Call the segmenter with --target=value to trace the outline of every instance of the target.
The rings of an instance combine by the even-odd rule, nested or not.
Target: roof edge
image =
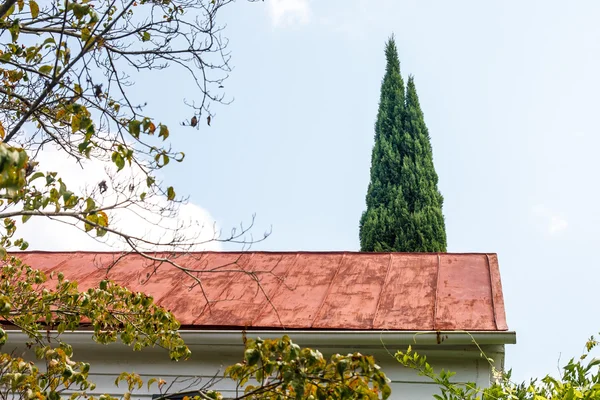
[[[473,344],[484,345],[493,345],[516,344],[516,331],[386,331],[312,330],[308,331],[296,330],[246,330],[186,330],[179,332],[187,345],[236,345],[243,346],[243,336],[255,339],[259,337],[264,339],[277,338],[286,335],[296,342],[304,346],[329,346],[333,347],[353,345],[376,346],[417,345],[469,345]],[[89,344],[94,332],[88,331],[63,332],[62,337],[71,344]],[[22,342],[29,340],[26,334],[18,330],[7,331],[11,341]]]
[[[369,252],[341,250],[321,251],[268,251],[192,251],[188,252],[176,251],[158,251],[154,253],[163,253],[183,255],[188,254],[345,254],[368,255],[386,255],[393,254],[416,255],[497,255],[495,252]],[[8,253],[12,255],[25,254],[120,254],[129,253],[136,254],[132,252],[120,251],[101,251],[79,250],[59,251],[37,250],[27,250],[23,251],[12,251]]]

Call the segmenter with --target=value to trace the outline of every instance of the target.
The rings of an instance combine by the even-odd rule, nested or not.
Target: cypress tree
[[[375,143],[372,153],[371,178],[366,198],[367,208],[360,220],[360,242],[362,251],[433,252],[446,252],[446,236],[442,207],[443,199],[437,187],[438,177],[434,167],[430,138],[419,102],[413,77],[409,77],[406,89],[400,72],[400,65],[396,46],[393,37],[387,41],[385,53],[387,62],[386,70],[381,87],[379,109],[375,126]]]

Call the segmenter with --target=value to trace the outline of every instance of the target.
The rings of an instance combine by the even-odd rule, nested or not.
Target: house
[[[92,343],[90,331],[65,333],[65,340],[72,344],[77,358],[92,363],[92,378],[97,384],[97,392],[116,394],[125,389],[114,387],[114,379],[121,371],[136,372],[146,378],[159,377],[169,382],[179,378],[174,388],[184,388],[192,382],[197,387],[211,381],[227,366],[241,361],[243,355],[242,330],[249,337],[273,338],[287,333],[298,345],[316,348],[325,354],[359,351],[373,355],[391,380],[392,398],[427,399],[440,391],[426,379],[400,366],[391,355],[397,350],[405,350],[408,345],[425,355],[434,367],[455,371],[457,381],[471,381],[487,387],[492,379],[492,364],[481,356],[481,351],[493,359],[494,368],[503,369],[505,344],[516,343],[516,335],[507,328],[497,256],[492,254],[368,253],[342,252],[212,252],[157,255],[195,272],[190,277],[167,262],[153,261],[140,256],[115,253],[63,252],[26,252],[21,254],[25,263],[48,272],[63,272],[68,279],[78,281],[82,290],[95,285],[107,277],[132,289],[152,294],[157,302],[173,312],[182,324],[181,333],[193,353],[191,359],[183,362],[170,362],[164,350],[154,348],[135,353],[121,345],[104,346]],[[21,347],[25,341],[24,334],[14,333],[3,351]],[[232,382],[221,380],[213,386],[226,396],[236,392]],[[142,391],[137,393],[137,398],[149,398],[155,393]],[[202,382],[182,381],[182,377],[198,377]],[[194,275],[202,280],[202,288],[195,284]]]

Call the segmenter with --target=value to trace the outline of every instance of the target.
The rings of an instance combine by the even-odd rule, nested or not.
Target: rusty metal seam
[[[72,256],[68,258],[66,258],[62,261],[56,264],[52,267],[51,271],[55,271],[59,269],[62,266],[66,264],[66,263],[74,258],[78,258],[76,256]],[[86,277],[86,278],[92,274],[93,273],[89,273]]]
[[[194,316],[191,323],[193,325],[203,316],[206,309],[208,308],[209,315],[213,312],[209,302],[205,302],[205,303],[200,311],[198,316]],[[201,267],[203,267],[201,263],[204,263],[204,267],[209,265],[210,255],[204,252],[200,254],[200,257],[195,260]],[[173,287],[173,289],[162,296],[161,299],[168,297],[170,297],[171,293],[175,293],[178,289],[177,287]],[[196,272],[194,275],[200,279],[199,272]],[[185,275],[180,278],[180,283],[184,281]],[[198,267],[194,267],[195,270],[199,271]]]
[[[217,299],[214,301],[220,301],[223,295],[228,289],[231,283],[235,279],[237,272],[230,272],[231,276],[227,283],[218,295],[215,298]],[[194,324],[201,319],[202,319],[205,311],[208,307],[209,314],[213,312],[210,304],[211,300],[209,298],[209,302],[206,302],[198,316],[194,319],[192,323]],[[241,260],[243,255],[248,253],[241,252],[236,260],[228,264],[237,264]],[[256,253],[252,252],[250,255],[247,265],[248,265]],[[210,254],[207,257],[207,264],[210,259]],[[240,269],[244,270],[243,266],[239,265]],[[176,290],[176,288],[173,289]]]
[[[250,267],[251,271],[253,269],[251,263],[251,262],[254,257],[256,253],[252,252],[245,265],[241,265],[242,256],[249,253],[240,253],[239,257],[235,261],[231,263],[237,265],[246,275],[246,267]],[[230,285],[236,277],[236,275],[241,272],[233,272],[228,282],[223,289],[219,294],[217,298],[220,300],[221,296],[228,290]]]
[[[344,261],[346,256],[346,253],[344,253],[341,259],[337,269],[331,281],[323,298],[322,302],[317,311],[314,318],[311,323],[311,328],[313,328],[315,323],[321,312],[325,304],[333,286],[333,284],[337,277]]]
[[[486,253],[486,256],[488,269],[490,281],[491,303],[493,314],[494,324],[497,331],[498,327],[496,311],[495,298],[494,281],[493,281],[491,265],[489,254]]]
[[[441,266],[441,257],[439,253],[437,255],[438,261],[437,272],[436,274],[435,289],[434,305],[433,310],[433,330],[437,330],[437,310],[438,304],[439,282],[439,278]]]
[[[276,296],[280,288],[283,284],[287,277],[289,273],[297,263],[298,259],[300,255],[298,252],[295,257],[293,262],[289,264],[284,274],[284,276],[278,279],[279,283],[275,289],[273,289],[273,295],[270,299],[266,298],[261,305],[259,314],[255,317],[255,321],[259,321],[262,316],[265,312],[267,308],[267,303],[272,303],[272,298]],[[279,264],[283,259],[284,255],[282,254],[278,262]],[[285,325],[281,327],[285,330]]]
[[[375,311],[373,318],[372,326],[372,329],[375,329],[375,324],[382,299],[383,293],[385,289],[388,282],[389,277],[393,258],[393,253],[389,253],[389,260],[388,267],[387,269],[385,278],[380,292]]]

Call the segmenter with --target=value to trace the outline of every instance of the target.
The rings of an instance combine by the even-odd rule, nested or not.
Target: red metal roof
[[[201,280],[206,296],[212,302],[209,308],[199,285],[189,289],[195,280],[167,263],[158,264],[138,255],[127,255],[111,268],[106,268],[122,255],[117,253],[63,252],[26,252],[18,254],[28,265],[47,271],[63,272],[68,279],[78,281],[82,290],[94,286],[107,277],[135,291],[142,291],[152,295],[158,302],[176,315],[184,327],[196,329],[232,329],[237,328],[296,329],[395,330],[428,331],[438,330],[507,331],[502,290],[497,258],[495,254],[372,253],[338,252],[209,252],[167,255],[180,265],[195,270],[193,274]]]

